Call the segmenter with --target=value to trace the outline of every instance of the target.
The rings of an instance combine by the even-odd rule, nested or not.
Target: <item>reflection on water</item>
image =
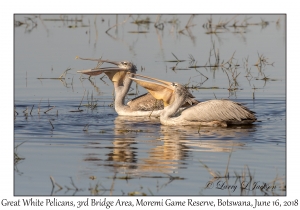
[[[171,190],[183,181],[189,185],[189,179],[198,182],[197,186],[204,186],[209,179],[210,174],[202,166],[201,161],[213,170],[224,171],[228,161],[228,155],[232,153],[229,171],[231,176],[245,165],[249,165],[251,171],[263,171],[263,173],[256,173],[257,179],[269,181],[275,178],[276,172],[269,169],[269,176],[264,169],[265,164],[278,167],[281,171],[283,166],[277,164],[283,162],[280,148],[286,147],[282,141],[284,128],[279,124],[284,116],[285,111],[276,107],[280,102],[261,101],[253,111],[262,110],[258,116],[263,121],[249,126],[240,126],[224,128],[214,127],[198,127],[184,126],[173,127],[161,125],[158,118],[117,116],[112,108],[98,107],[92,111],[87,107],[82,107],[83,111],[78,113],[60,111],[64,110],[74,110],[78,103],[74,101],[71,107],[64,107],[65,102],[52,102],[56,109],[60,110],[58,115],[54,114],[56,110],[51,110],[46,115],[43,111],[38,114],[36,108],[26,117],[22,111],[26,106],[16,106],[16,110],[19,114],[15,116],[15,138],[17,144],[24,142],[18,149],[19,156],[26,158],[17,163],[17,180],[22,180],[27,176],[35,177],[33,173],[40,171],[31,164],[41,165],[45,162],[43,158],[35,159],[36,152],[32,152],[32,148],[39,148],[38,150],[47,160],[52,159],[53,163],[48,163],[48,169],[44,171],[44,177],[54,176],[55,180],[62,186],[62,181],[58,179],[61,172],[57,164],[56,159],[72,163],[68,165],[67,170],[63,169],[66,177],[75,176],[74,182],[85,182],[100,183],[109,178],[105,189],[109,189],[109,185],[116,179],[120,185],[115,185],[116,191],[103,193],[116,195],[120,194],[119,190],[127,189],[121,181],[130,179],[132,183],[139,183],[144,178],[143,185],[156,181],[163,182],[157,194],[173,194]],[[261,160],[261,152],[270,156],[262,165],[256,161]],[[203,194],[218,194],[219,190],[213,191],[204,188]],[[272,125],[278,132],[273,132],[274,136],[269,133],[267,138],[268,128]],[[46,111],[48,106],[44,104],[41,109]],[[198,179],[192,175],[196,174],[204,178]],[[84,190],[75,194],[87,194]],[[84,130],[86,124],[90,124],[88,129]],[[89,177],[97,177],[92,182]],[[52,129],[49,120],[53,123],[54,129]],[[27,167],[31,168],[32,172],[28,172]],[[269,143],[277,142],[277,146]],[[263,144],[257,148],[256,144]],[[24,186],[17,181],[17,185]],[[195,191],[191,194],[200,194]],[[257,153],[257,158],[252,155]],[[66,179],[66,184],[71,181]],[[191,191],[189,186],[186,190]]]
[[[107,166],[112,167],[114,172],[119,172],[134,175],[156,172],[161,173],[172,173],[180,167],[184,167],[184,161],[190,158],[189,156],[194,152],[229,152],[244,148],[245,144],[238,141],[239,138],[249,138],[248,132],[253,132],[254,125],[241,127],[223,128],[207,128],[203,127],[200,131],[198,127],[184,126],[172,127],[160,125],[158,118],[140,117],[117,116],[114,121],[115,125],[112,146],[106,146],[105,148],[109,149],[110,153],[106,154],[107,159],[103,160],[96,158],[97,154],[89,154],[84,160],[101,165],[103,164]],[[139,149],[137,145],[141,143],[147,144],[150,148],[143,152],[147,154],[147,157],[138,158]],[[103,149],[99,143],[94,142],[90,142],[86,148]],[[144,139],[153,138],[150,140],[144,140]]]
[[[15,150],[18,158],[15,164],[15,195],[90,195],[126,195],[135,192],[158,195],[254,195],[237,190],[231,193],[217,188],[207,188],[207,183],[212,180],[215,187],[219,181],[234,185],[238,175],[251,173],[253,180],[269,183],[277,176],[283,179],[276,180],[276,193],[268,191],[266,194],[284,194],[286,163],[285,145],[286,139],[285,62],[285,15],[254,15],[250,17],[241,15],[55,15],[15,15],[15,97],[14,134],[15,146],[25,142]],[[75,56],[131,61],[136,65],[140,74],[184,84],[192,91],[197,100],[203,101],[216,98],[227,98],[242,103],[257,113],[258,122],[253,125],[222,128],[180,126],[176,127],[162,126],[158,118],[142,118],[118,116],[113,107],[114,96],[112,84],[106,76],[88,77],[75,73],[78,70],[96,67],[97,62],[86,62],[75,60]],[[146,92],[143,88],[132,85],[126,100]],[[50,190],[50,175],[63,189]],[[266,193],[258,190],[255,195],[263,195]],[[224,177],[216,178],[213,174],[220,174]]]

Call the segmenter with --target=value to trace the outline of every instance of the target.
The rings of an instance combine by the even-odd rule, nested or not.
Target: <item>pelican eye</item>
[[[175,86],[176,88],[177,84],[176,83],[172,82],[172,86]]]
[[[126,66],[127,64],[127,62],[122,62],[122,64]]]

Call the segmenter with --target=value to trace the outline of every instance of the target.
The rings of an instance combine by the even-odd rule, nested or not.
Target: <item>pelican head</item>
[[[89,75],[98,75],[104,72],[109,70],[118,71],[128,71],[132,73],[136,73],[137,70],[135,65],[131,62],[127,61],[113,61],[109,60],[93,59],[88,59],[77,57],[75,58],[85,60],[99,61],[97,62],[101,64],[104,63],[109,63],[115,65],[115,67],[109,67],[99,68],[97,67],[93,69],[81,70],[77,71],[77,73],[81,73]]]
[[[119,82],[124,80],[124,76],[125,77],[127,72],[134,73],[136,73],[137,69],[135,65],[131,62],[127,61],[113,61],[109,60],[93,59],[88,59],[77,57],[75,58],[78,59],[86,60],[99,61],[97,62],[101,64],[104,63],[109,63],[115,65],[114,67],[107,67],[90,69],[82,70],[77,71],[77,73],[88,74],[86,75],[94,76],[99,75],[103,73],[105,73],[109,78],[112,82]]]

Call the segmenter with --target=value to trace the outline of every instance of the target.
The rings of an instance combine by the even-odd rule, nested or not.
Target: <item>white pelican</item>
[[[76,57],[83,60],[87,60],[98,61],[98,63],[110,63],[115,65],[118,67],[114,67],[98,68],[78,71],[76,72],[94,76],[103,73],[105,73],[113,83],[115,92],[115,109],[118,115],[135,116],[151,116],[158,117],[163,109],[167,105],[175,99],[171,94],[169,98],[167,96],[165,101],[155,99],[151,94],[147,93],[137,97],[131,100],[125,106],[125,98],[130,88],[132,81],[129,73],[136,73],[137,70],[135,65],[133,63],[126,61],[122,61],[118,62],[116,61],[96,59],[84,58]],[[198,103],[191,94],[189,100],[194,104]],[[183,106],[188,106],[188,103],[183,103]],[[131,75],[132,77],[135,75]]]
[[[179,84],[165,81],[141,75],[135,74],[137,76],[145,78],[152,80],[153,81],[148,81],[131,77],[131,79],[148,90],[156,99],[161,99],[165,101],[166,99],[170,98],[170,94],[174,95],[174,101],[165,106],[160,116],[160,122],[164,125],[191,125],[214,126],[219,126],[226,127],[229,125],[246,124],[250,124],[256,121],[255,113],[251,111],[247,108],[239,103],[233,101],[227,100],[211,100],[203,102],[197,104],[187,108],[180,112],[177,111],[185,102],[190,102],[189,98],[190,93],[185,87]]]

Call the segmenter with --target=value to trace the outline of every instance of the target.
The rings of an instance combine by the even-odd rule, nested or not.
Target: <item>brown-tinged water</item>
[[[286,28],[284,15],[195,15],[162,15],[156,24],[158,15],[78,15],[15,15],[14,40],[14,104],[15,108],[14,127],[14,146],[19,157],[24,159],[17,161],[14,168],[14,195],[121,195],[136,194],[161,195],[285,195],[286,165]],[[256,113],[259,121],[251,126],[223,128],[168,127],[160,124],[159,119],[153,118],[124,117],[118,116],[111,105],[113,101],[113,86],[107,77],[98,76],[90,78],[76,74],[77,70],[95,67],[97,63],[89,61],[75,60],[76,56],[91,58],[132,61],[139,68],[137,73],[189,85],[195,98],[202,101],[216,98],[227,98],[244,104]],[[133,83],[128,99],[147,91]],[[59,190],[57,185],[53,190],[50,175],[63,189]],[[66,69],[70,69],[63,80],[49,78],[58,78]],[[250,180],[250,175],[253,181],[241,191],[241,183],[244,177],[244,187]],[[216,64],[216,57],[219,57],[219,64],[224,63],[223,67],[209,67]],[[226,26],[215,27],[216,23],[227,21]],[[85,105],[92,102],[98,105],[93,109]],[[211,18],[213,24],[211,29],[207,22]],[[265,186],[273,186],[273,182],[276,177],[274,187],[267,190]],[[205,66],[207,67],[188,68],[192,66]],[[117,23],[120,25],[106,31]],[[184,62],[171,62],[178,59]],[[213,174],[221,176],[214,179]],[[251,189],[255,186],[263,189]],[[74,112],[79,108],[82,112]],[[260,57],[261,61],[255,65]]]

